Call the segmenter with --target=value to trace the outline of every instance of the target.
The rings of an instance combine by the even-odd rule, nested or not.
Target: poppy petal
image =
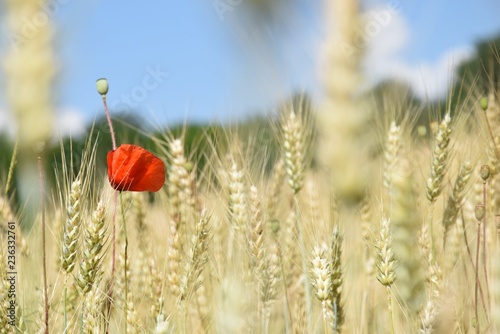
[[[165,167],[163,161],[150,152],[139,146],[128,144],[123,144],[115,150],[108,152],[107,158],[108,170],[108,178],[111,185],[114,189],[122,191],[146,191],[155,192],[160,190],[165,181]]]

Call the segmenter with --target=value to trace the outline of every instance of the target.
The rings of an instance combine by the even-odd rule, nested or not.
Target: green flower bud
[[[274,219],[272,219],[270,224],[271,230],[273,233],[277,233],[280,229],[280,224],[278,220]]]
[[[194,166],[193,163],[194,162],[188,161],[184,164],[184,166],[186,170],[186,171],[191,172]]]
[[[485,111],[486,111],[488,107],[488,98],[484,97],[483,96],[480,100],[480,105],[484,112]]]
[[[107,94],[109,87],[109,85],[107,79],[103,78],[101,78],[96,81],[96,86],[98,93],[104,96]]]
[[[422,126],[418,126],[417,131],[419,137],[425,137],[427,134],[427,128],[425,126],[421,125]]]

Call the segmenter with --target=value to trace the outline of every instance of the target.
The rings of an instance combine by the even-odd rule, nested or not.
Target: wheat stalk
[[[393,186],[391,194],[391,202],[393,206],[391,213],[391,220],[393,228],[393,246],[395,254],[399,264],[396,270],[396,277],[398,277],[396,284],[401,299],[412,313],[415,314],[420,310],[424,299],[424,274],[420,260],[418,256],[419,253],[416,241],[414,236],[418,234],[419,218],[419,212],[417,206],[417,195],[412,180],[412,176],[406,164],[401,164],[398,168],[393,177]]]
[[[175,139],[170,142],[170,150],[172,155],[170,169],[168,176],[168,189],[170,197],[170,203],[172,210],[172,216],[178,225],[185,229],[190,217],[189,215],[194,213],[195,201],[192,191],[193,179],[193,175],[186,169],[187,161],[184,155],[184,151],[182,141],[178,139]]]
[[[106,240],[105,215],[105,208],[103,202],[100,201],[92,215],[92,218],[86,227],[84,249],[82,253],[82,260],[80,264],[80,271],[76,279],[76,281],[84,294],[89,292],[94,284],[99,282],[100,277],[100,273],[103,257],[104,257],[103,250]]]
[[[359,96],[360,88],[362,84],[361,65],[365,48],[359,45],[361,26],[361,18],[359,14],[360,1],[356,0],[325,1],[324,9],[327,20],[327,34],[324,49],[325,68],[324,85],[326,93],[326,97],[317,116],[318,131],[320,135],[320,144],[315,153],[325,171],[329,171],[329,175],[334,192],[341,201],[354,202],[361,200],[368,182],[367,153],[369,126],[372,116],[369,110],[362,106]]]
[[[343,282],[344,284],[342,262],[342,246],[343,238],[339,230],[338,226],[336,226],[333,232],[333,236],[331,246],[331,275],[332,287],[330,295],[330,301],[332,305],[333,319],[331,324],[335,333],[340,333],[345,320],[345,312],[342,298]]]
[[[182,259],[181,252],[181,244],[179,238],[178,229],[178,225],[172,218],[170,221],[170,230],[167,254],[168,264],[169,270],[167,278],[168,284],[170,291],[174,296],[178,296],[180,292],[179,289],[180,280],[179,276],[180,270],[180,264]]]
[[[78,241],[81,223],[81,214],[82,216],[80,199],[82,192],[82,187],[80,179],[77,179],[72,183],[67,205],[67,216],[66,223],[64,226],[63,236],[60,259],[60,263],[61,267],[66,274],[70,274],[73,270],[75,265],[78,249]]]
[[[305,146],[305,140],[304,127],[299,116],[292,110],[282,122],[283,144],[283,151],[287,181],[295,194],[298,193],[303,186],[305,167],[305,156],[304,152]]]
[[[316,246],[313,251],[311,262],[312,285],[315,290],[315,295],[321,303],[325,328],[324,330],[326,334],[328,331],[326,323],[326,320],[333,317],[329,305],[331,295],[333,286],[332,283],[332,276],[328,251],[328,247],[325,243],[320,246]]]
[[[53,79],[56,73],[56,68],[53,57],[52,43],[53,29],[49,16],[46,22],[33,29],[30,33],[30,38],[19,38],[11,45],[5,57],[3,62],[6,79],[6,97],[17,120],[19,127],[18,134],[20,149],[23,153],[30,152],[40,142],[45,142],[51,138],[53,121],[52,90]],[[33,24],[30,20],[40,13],[40,9],[48,5],[48,0],[12,0],[5,2],[5,21],[8,25],[8,31],[14,36],[25,36],[26,22]]]
[[[397,164],[397,159],[399,155],[401,148],[401,128],[392,120],[390,127],[387,137],[384,153],[384,168],[383,177],[384,185],[389,192],[392,182],[391,178],[393,174]]]
[[[445,228],[443,240],[443,250],[446,245],[446,240],[449,230],[455,222],[458,216],[465,192],[465,188],[470,178],[472,170],[471,164],[467,161],[462,164],[459,174],[456,178],[452,193],[449,197],[448,202],[446,208],[444,212],[443,221],[444,228]]]
[[[268,197],[267,210],[268,215],[271,220],[278,219],[278,208],[280,198],[280,194],[285,177],[285,164],[283,159],[279,159],[273,167],[272,178],[270,182]]]
[[[229,207],[231,219],[232,226],[235,230],[239,230],[243,228],[247,221],[247,201],[246,188],[243,171],[240,169],[236,163],[231,164],[231,169],[229,173]]]
[[[452,130],[450,126],[451,120],[449,113],[447,113],[441,123],[440,123],[435,139],[433,158],[429,177],[426,184],[426,193],[428,200],[432,203],[434,203],[436,199],[442,191],[444,177],[447,169],[449,152],[449,146]]]
[[[378,271],[376,278],[382,285],[390,287],[394,282],[396,278],[396,275],[395,271],[397,263],[392,246],[392,234],[390,228],[391,224],[389,218],[383,218],[380,225],[379,236],[375,243],[376,253],[376,264]]]
[[[195,284],[200,276],[203,269],[207,261],[207,254],[209,242],[209,237],[208,239],[209,232],[208,225],[210,217],[203,211],[201,217],[196,226],[196,233],[193,238],[192,243],[192,247],[188,254],[188,260],[184,269],[184,273],[180,281],[180,300],[190,301],[189,300],[193,293],[197,288]]]
[[[395,271],[397,263],[392,246],[392,236],[390,219],[384,218],[380,222],[379,236],[375,243],[376,255],[376,264],[378,271],[376,278],[382,285],[386,287],[388,302],[388,306],[390,317],[391,333],[394,333],[393,306],[391,288],[396,279],[396,273]]]

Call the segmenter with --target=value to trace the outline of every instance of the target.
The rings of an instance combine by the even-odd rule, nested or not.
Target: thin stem
[[[486,113],[484,113],[487,126],[489,134],[491,138],[494,152],[496,157],[499,162],[500,160],[500,154],[497,149],[494,137],[489,121],[487,116]]]
[[[390,319],[391,333],[394,334],[395,333],[394,326],[393,312],[392,299],[391,289],[390,286],[388,286],[386,287],[388,302],[388,309],[390,317]]]
[[[324,333],[326,334],[328,333],[327,316],[327,308],[326,301],[322,301],[323,319]]]
[[[338,306],[335,300],[333,303],[334,319],[333,318],[334,329],[334,334],[338,334],[340,333],[338,323]]]
[[[15,144],[13,151],[13,153],[9,167],[7,181],[6,180],[5,190],[5,194],[7,197],[10,190],[10,186],[12,182],[14,168],[17,161],[18,148],[18,144],[19,140],[17,138]]]
[[[82,311],[80,315],[80,334],[84,333],[83,332],[84,324],[84,316],[86,309],[86,303],[84,302],[82,306]]]
[[[127,327],[128,325],[127,321],[128,311],[128,290],[127,263],[128,240],[127,234],[126,223],[124,208],[123,199],[123,195],[121,191],[120,193],[120,204],[124,230],[125,243],[124,258],[125,258],[124,263],[124,269],[125,291],[125,308],[124,306],[125,312],[125,333],[129,332],[128,331]]]
[[[488,279],[487,270],[487,263],[486,242],[486,225],[487,209],[486,212],[483,218],[483,225],[482,223],[483,231],[483,245],[482,243],[483,271],[485,280],[485,284],[487,300],[487,309],[489,310],[491,305],[490,298]],[[486,187],[487,187],[486,181],[484,181],[483,184],[483,201],[485,208],[487,207],[486,202],[486,195],[487,191]],[[488,315],[489,312],[486,314]]]
[[[297,194],[294,194],[294,204],[297,230],[298,232],[299,240],[301,251],[302,266],[302,270],[304,275],[304,285],[306,302],[307,318],[307,324],[308,332],[312,334],[312,305],[311,296],[310,285],[307,273],[308,271],[305,252],[305,244],[300,217],[298,198]]]
[[[102,98],[106,116],[108,123],[111,135],[113,150],[116,150],[117,147],[116,142],[115,134],[112,123],[106,100],[106,96],[104,95],[103,94]]]
[[[187,306],[187,301],[182,300],[178,301],[180,302],[182,311],[182,323],[183,329],[182,333],[185,334],[187,333],[187,311],[188,313]]]
[[[371,299],[371,293],[373,286],[371,282],[370,278],[368,274],[365,269],[365,275],[363,275],[363,291],[364,291],[361,304],[361,308],[360,313],[361,313],[359,333],[368,333],[373,332],[371,329],[371,323],[372,323],[371,319],[373,319],[371,307],[368,303]],[[370,250],[367,243],[366,245],[364,262],[367,263],[369,257]]]
[[[64,315],[63,313],[64,321],[64,332],[62,333],[66,334],[68,325],[67,324],[67,276],[68,276],[65,272],[64,285]]]
[[[263,334],[268,334],[269,332],[269,326],[270,314],[270,310],[268,305],[264,305],[263,312],[263,324],[264,322]]]
[[[433,256],[434,258],[435,252],[434,237],[433,218],[434,201],[433,201],[430,203],[429,216],[428,220],[429,222],[430,239],[431,245],[431,253]]]
[[[290,311],[287,305],[287,298],[285,294],[284,299],[284,306],[283,304],[284,310],[283,309],[285,325],[284,332],[285,334],[289,334],[291,331],[292,324],[291,320]]]
[[[464,235],[464,241],[465,243],[468,256],[470,262],[474,271],[476,271],[476,266],[474,263],[473,256],[471,252],[468,240],[466,228],[463,229]],[[484,295],[483,290],[481,285],[479,283],[479,291],[483,308],[486,313],[486,308]],[[461,209],[461,215],[465,226],[465,218],[463,214],[463,212]],[[466,268],[464,265],[464,270],[466,270]]]
[[[232,260],[233,255],[233,251],[235,240],[234,242],[235,236],[235,229],[233,225],[229,230],[228,243],[228,248],[227,253],[228,263],[231,263],[233,259]],[[177,224],[176,225],[177,227]]]
[[[287,284],[285,278],[281,281],[283,282],[284,292],[284,297],[283,295],[284,300],[283,304],[284,308],[285,329],[285,333],[290,333],[290,328],[293,327],[292,323],[292,319],[289,302],[288,299],[289,298],[288,293],[288,289]],[[283,257],[280,250],[279,257],[280,265],[282,277],[285,277],[285,270],[283,261]],[[276,239],[275,242],[277,243]]]
[[[42,160],[41,155],[38,155],[37,162],[38,167],[41,197],[42,234],[42,243],[43,273],[44,295],[45,320],[45,334],[49,334],[49,314],[48,295],[47,280],[46,257],[46,253],[45,218],[44,193],[43,171],[42,166]]]
[[[478,226],[477,240],[476,255],[475,276],[475,290],[474,303],[474,307],[476,322],[476,332],[479,333],[480,331],[478,312],[478,300],[479,278],[479,259],[480,243],[481,229],[480,222]]]
[[[264,333],[265,323],[263,305],[262,307],[262,302],[260,296],[258,296],[257,303],[257,313],[259,317],[260,328],[260,332],[257,333]],[[260,284],[258,284],[258,289],[260,289]]]
[[[112,299],[114,284],[115,265],[116,259],[116,222],[117,200],[118,195],[115,191],[114,200],[114,206],[112,222],[112,263],[110,283],[109,290],[108,289],[109,303],[107,309],[107,320],[105,333],[108,334],[109,330],[110,316]],[[102,95],[102,99],[110,131],[112,142],[113,150],[117,149],[115,133],[107,104],[106,95]]]

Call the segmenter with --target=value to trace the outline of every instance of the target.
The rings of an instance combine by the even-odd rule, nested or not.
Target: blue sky
[[[304,1],[299,9],[288,15],[292,20],[285,22],[278,17],[274,23],[256,23],[265,47],[258,48],[247,43],[231,22],[239,22],[247,31],[243,5],[238,5],[221,17],[214,8],[212,0],[170,2],[158,0],[143,1],[59,0],[61,4],[51,14],[58,30],[56,40],[60,71],[55,88],[58,119],[63,133],[70,131],[77,134],[85,123],[102,113],[102,106],[95,88],[95,80],[101,77],[108,78],[110,85],[108,100],[113,112],[119,110],[139,113],[151,125],[182,122],[206,122],[241,118],[245,115],[271,108],[295,90],[306,90],[316,97],[320,96],[321,84],[320,51],[324,36],[321,1]],[[363,3],[369,20],[375,15],[391,9],[396,3],[397,11],[390,11],[390,19],[377,35],[369,40],[370,46],[365,65],[368,79],[372,82],[388,77],[399,77],[410,82],[418,94],[438,97],[444,94],[454,63],[471,56],[474,42],[500,33],[500,2],[493,0],[470,1],[464,0],[398,0],[386,1],[368,0]],[[4,130],[8,121],[6,114],[7,106],[0,96],[0,131]]]
[[[465,45],[471,45],[475,41],[500,34],[500,22],[498,18],[500,11],[500,2],[495,0],[487,0],[473,1],[467,0],[449,1],[414,1],[408,1],[408,5],[403,7],[402,12],[412,30],[412,37],[404,56],[410,64],[417,64],[423,60],[436,60],[449,50]]]

